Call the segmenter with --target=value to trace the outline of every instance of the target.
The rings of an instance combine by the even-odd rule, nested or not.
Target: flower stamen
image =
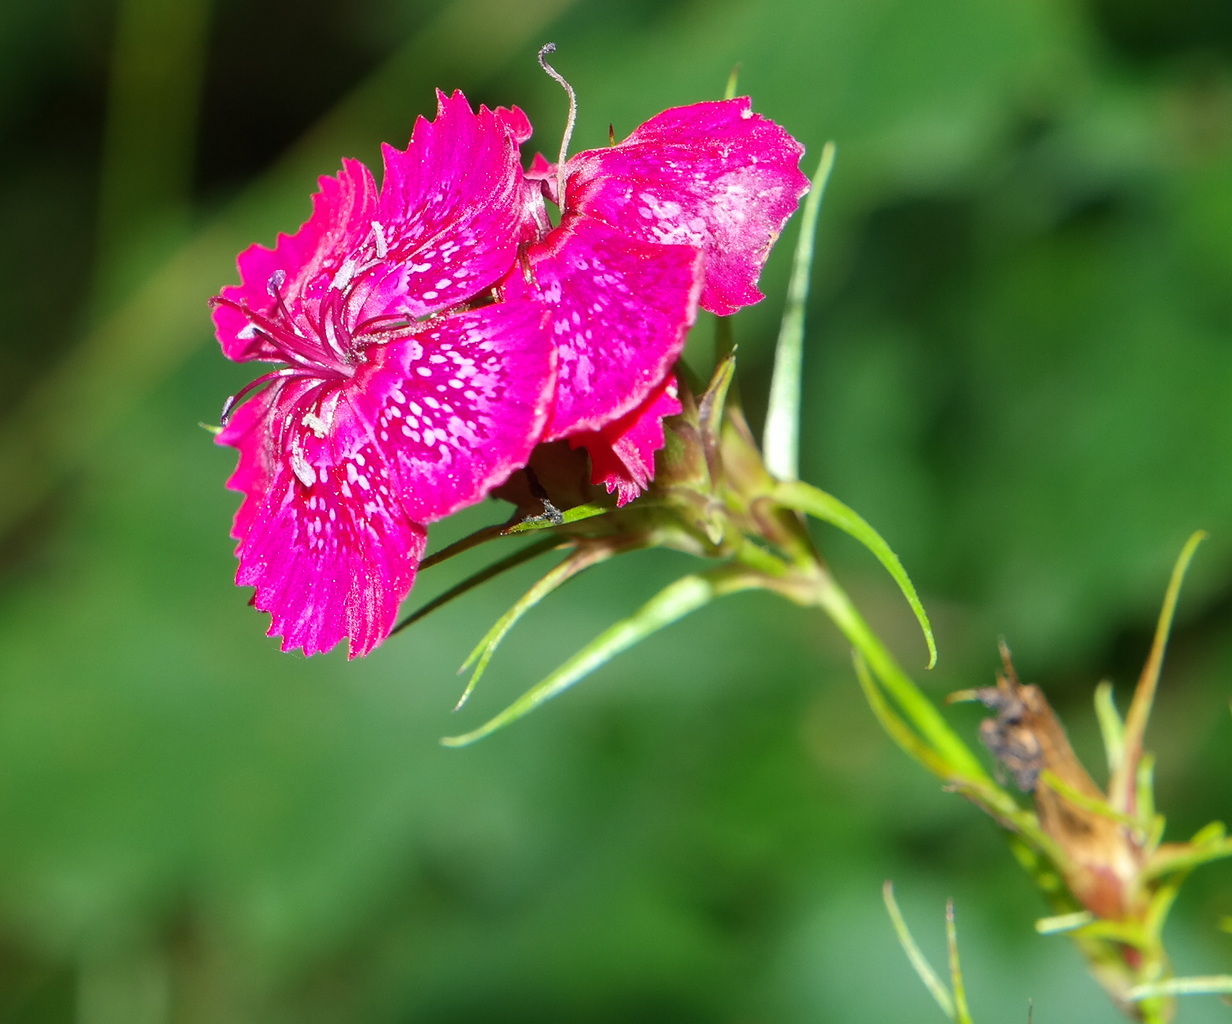
[[[228,423],[232,412],[243,400],[258,389],[263,387],[276,379],[282,379],[303,373],[298,368],[288,366],[265,374],[252,381],[235,394],[227,398],[223,406],[220,417],[220,425],[225,427]]]

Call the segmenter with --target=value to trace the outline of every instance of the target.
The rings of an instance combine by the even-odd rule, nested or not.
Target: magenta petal
[[[515,106],[510,108],[498,107],[493,112],[509,132],[515,143],[521,144],[529,140],[533,132],[531,124],[526,114],[519,107]]]
[[[677,396],[677,385],[674,375],[669,375],[640,406],[598,431],[580,433],[570,438],[572,447],[585,447],[591,459],[593,483],[603,485],[618,496],[618,506],[623,506],[642,492],[654,477],[654,456],[665,444],[663,418],[681,413],[682,406]]]
[[[239,452],[237,467],[227,482],[227,487],[244,495],[244,499],[235,515],[231,534],[234,539],[241,539],[247,532],[258,513],[264,494],[268,491],[275,466],[272,450],[267,440],[268,409],[276,392],[268,390],[235,409],[225,427],[215,438],[215,443],[236,448]]]
[[[263,313],[273,313],[277,302],[271,292],[271,282],[280,282],[278,291],[286,297],[292,322],[305,323],[307,318],[316,315],[316,306],[346,258],[361,246],[371,231],[377,208],[377,189],[370,173],[360,162],[347,159],[338,177],[321,176],[311,215],[294,235],[280,234],[273,249],[253,244],[237,260],[242,284],[224,287],[213,313],[218,339],[226,356],[237,361],[255,359],[281,362],[288,354],[267,335],[255,331],[249,318],[234,307],[239,306]],[[308,340],[298,347],[307,350],[326,362],[333,357],[311,330],[302,332]]]
[[[284,647],[319,653],[350,637],[352,656],[369,652],[387,633],[412,582],[424,544],[424,524],[480,499],[526,460],[545,427],[553,396],[556,352],[545,326],[547,311],[540,301],[493,303],[492,286],[509,273],[542,208],[541,188],[523,179],[516,146],[531,130],[521,111],[472,111],[462,94],[440,95],[438,118],[419,122],[406,152],[385,149],[386,179],[379,195],[366,168],[347,160],[338,178],[322,178],[310,221],[271,250],[255,245],[239,258],[242,284],[225,289],[215,301],[215,322],[225,352],[233,358],[270,360],[286,364],[244,388],[218,441],[240,450],[239,464],[228,485],[245,494],[233,527],[240,564],[236,582],[256,587],[255,606],[270,612]]]
[[[246,494],[233,527],[239,561],[236,583],[255,587],[254,607],[271,613],[270,635],[281,635],[283,651],[302,648],[307,655],[327,651],[349,636],[351,658],[366,654],[387,636],[395,621],[399,603],[410,590],[425,544],[425,530],[407,516],[392,488],[378,451],[372,446],[346,454],[334,452],[335,460],[327,465],[317,451],[315,465],[307,461],[308,439],[315,436],[303,422],[329,402],[338,386],[301,379],[283,383],[239,408],[217,441],[240,448],[240,462],[228,485]]]
[[[477,501],[525,463],[545,424],[553,387],[554,350],[542,325],[544,311],[535,303],[498,304],[433,320],[418,334],[368,348],[369,360],[350,378],[321,379],[305,374],[276,379],[235,411],[217,442],[239,448],[241,459],[228,485],[246,495],[233,523],[240,565],[236,583],[257,587],[254,605],[273,614],[272,632],[284,637],[284,649],[303,647],[307,654],[323,651],[350,636],[352,656],[366,653],[389,632],[399,603],[411,587],[424,542],[423,525]]]
[[[803,147],[778,125],[751,112],[748,97],[669,109],[646,122],[617,146],[578,153],[567,162],[566,211],[597,218],[643,241],[694,245],[703,251],[705,280],[700,299],[701,307],[725,316],[764,297],[755,285],[772,245],[808,187],[807,177],[798,169]]]
[[[585,430],[595,430],[639,405],[665,376],[679,354],[696,313],[699,252],[689,247],[646,243],[626,236],[597,221],[569,217],[541,244],[527,251],[533,283],[516,269],[504,286],[509,297],[533,297],[548,307],[550,332],[558,351],[556,402],[543,440],[554,440]]]
[[[373,230],[382,233],[380,257],[389,263],[393,272],[383,283],[382,290],[401,300],[398,308],[413,318],[440,311],[465,301],[494,284],[513,265],[521,233],[527,194],[514,132],[529,131],[529,124],[519,110],[494,112],[483,107],[475,114],[460,91],[449,97],[438,93],[439,112],[433,123],[419,118],[406,151],[383,146],[385,174]]]
[[[415,336],[369,350],[374,361],[357,374],[351,400],[357,421],[364,423],[385,455],[399,488],[403,507],[416,522],[432,522],[476,502],[526,462],[546,423],[554,382],[555,353],[543,324],[544,310],[534,302],[505,302],[433,320]]]

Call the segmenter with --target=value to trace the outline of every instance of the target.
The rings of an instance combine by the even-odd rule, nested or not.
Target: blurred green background
[[[992,682],[998,635],[1008,638],[1024,677],[1045,683],[1087,759],[1099,764],[1089,693],[1110,677],[1124,699],[1143,659],[1170,565],[1191,529],[1211,530],[1185,589],[1151,742],[1172,837],[1232,813],[1232,182],[1232,5],[1206,0],[624,0],[439,0],[249,0],[15,0],[0,7],[0,224],[4,236],[0,352],[0,1021],[96,1024],[469,1021],[884,1022],[940,1020],[895,943],[878,889],[890,877],[926,951],[940,952],[944,898],[955,897],[973,1010],[980,1021],[1073,1021],[1118,1020],[1063,939],[1036,937],[1031,923],[1045,911],[987,820],[924,776],[877,731],[833,631],[816,616],[753,594],[727,600],[647,643],[525,721],[470,750],[442,750],[436,738],[476,724],[690,563],[652,552],[604,567],[546,604],[508,641],[470,707],[455,717],[459,662],[534,570],[470,595],[359,662],[282,655],[231,579],[232,458],[200,428],[253,373],[223,361],[211,336],[206,299],[234,276],[235,253],[303,221],[317,176],[405,139],[439,87],[528,110],[543,150],[556,152],[565,102],[533,57],[549,39],[582,104],[574,149],[603,144],[664,107],[720,96],[733,64],[755,105],[818,152],[833,137],[840,153],[822,221],[807,370],[804,476],[855,505],[898,549],[936,619],[942,661],[923,681],[934,695]],[[1195,975],[1232,969],[1232,872],[1215,868],[1192,878],[1169,934],[1178,970]],[[822,533],[826,554],[910,667],[923,675],[924,649],[894,588],[854,546]],[[787,244],[764,275],[768,301],[737,318],[745,395],[756,420],[785,280]],[[493,506],[433,530],[434,545],[503,514]],[[1182,1022],[1227,1021],[1228,1007],[1198,999],[1182,1006]],[[426,572],[412,604],[457,578],[453,566]],[[973,738],[980,712],[961,706],[950,717]]]

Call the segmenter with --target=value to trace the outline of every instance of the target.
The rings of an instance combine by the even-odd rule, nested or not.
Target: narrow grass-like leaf
[[[834,162],[836,149],[833,142],[827,142],[823,148],[817,171],[812,180],[811,190],[802,207],[800,228],[776,351],[769,396],[763,441],[763,451],[766,465],[771,474],[783,480],[794,480],[798,475],[798,464],[803,355],[805,327],[805,309],[809,291],[818,216]]]
[[[1131,811],[1131,798],[1136,804],[1139,761],[1142,756],[1145,733],[1157,688],[1167,642],[1183,579],[1197,547],[1208,535],[1203,531],[1197,531],[1189,537],[1173,569],[1158,620],[1152,646],[1125,719],[1125,747],[1122,759],[1109,783],[1109,801],[1119,809]]]
[[[921,980],[939,1007],[949,1020],[955,1021],[955,1011],[954,1000],[914,940],[893,894],[893,883],[886,880],[882,890],[884,902],[900,944],[917,975]]]
[[[395,626],[390,635],[409,627],[432,612],[481,584],[568,542],[558,537],[549,537],[525,546],[518,551],[488,566],[450,588],[405,618]]]
[[[875,676],[916,731],[949,766],[950,774],[973,781],[993,792],[998,789],[972,751],[952,729],[936,707],[910,678],[905,674],[832,577],[825,576],[816,588],[815,599],[851,644],[867,661]]]
[[[1226,825],[1220,821],[1212,821],[1197,831],[1190,840],[1188,845],[1195,846],[1201,846],[1211,843],[1218,843],[1227,837]]]
[[[426,557],[419,565],[421,571],[442,563],[484,543],[505,537],[551,529],[609,513],[614,510],[609,506],[600,504],[588,504],[565,510],[558,522],[545,519],[528,518],[512,523],[492,524],[467,535]],[[564,537],[543,541],[546,550],[565,542]]]
[[[544,517],[540,518],[531,517],[502,528],[501,533],[506,536],[554,528],[561,525],[566,525],[614,512],[614,508],[607,504],[592,503],[573,507],[562,512],[559,521],[553,521]]]
[[[1143,879],[1159,878],[1175,872],[1188,871],[1201,865],[1232,856],[1232,839],[1224,839],[1202,845],[1197,845],[1174,854],[1170,852],[1151,862],[1143,872]]]
[[[580,651],[499,714],[480,727],[464,735],[442,738],[442,744],[453,747],[464,746],[488,735],[520,718],[536,707],[567,689],[624,651],[663,628],[725,594],[757,587],[760,583],[755,576],[740,572],[732,567],[724,567],[709,573],[683,577],[666,587],[631,616],[611,626]]]
[[[1200,976],[1181,978],[1173,978],[1134,987],[1127,994],[1127,998],[1132,1001],[1138,1001],[1153,997],[1204,994],[1221,995],[1232,994],[1232,975],[1217,975],[1215,976]]]
[[[735,98],[738,85],[738,80],[741,67],[741,63],[736,63],[732,68],[727,81],[724,92],[724,99],[729,100]]]
[[[1111,807],[1106,800],[1089,796],[1081,792],[1066,782],[1049,769],[1045,768],[1040,772],[1038,781],[1064,798],[1068,802],[1090,813],[1116,822],[1128,828],[1137,828],[1141,823],[1137,818],[1120,812]]]
[[[957,937],[953,899],[946,902],[946,935],[951,987],[954,1003],[954,1024],[973,1024],[966,997],[964,980],[962,976]]]
[[[1124,750],[1124,723],[1115,705],[1113,688],[1110,682],[1104,681],[1096,687],[1094,701],[1095,710],[1105,750],[1109,774],[1115,773],[1123,758]]]
[[[506,526],[499,524],[484,527],[465,536],[428,555],[419,565],[420,571],[433,567],[491,540],[495,540],[505,535]]]
[[[1146,828],[1155,816],[1154,787],[1154,776],[1155,758],[1153,754],[1146,753],[1139,760],[1136,784],[1137,798],[1136,811],[1139,827]]]
[[[936,664],[937,654],[934,636],[930,622],[914,587],[900,560],[881,536],[861,517],[849,507],[829,494],[809,485],[796,481],[783,481],[775,487],[774,496],[780,503],[837,527],[859,542],[876,557],[898,585],[922,629],[929,653],[928,669]]]
[[[462,670],[473,666],[472,675],[455,708],[459,709],[465,704],[484,672],[499,644],[522,616],[565,582],[588,568],[613,556],[618,549],[611,546],[590,545],[578,549],[542,577],[500,617],[463,663]]]
[[[1092,923],[1096,919],[1090,911],[1084,910],[1075,912],[1038,919],[1035,923],[1035,930],[1042,935],[1062,934],[1084,927]]]
[[[1090,922],[1076,926],[1068,931],[1079,932],[1084,939],[1095,939],[1120,943],[1138,949],[1143,949],[1153,941],[1148,938],[1148,930],[1138,921],[1115,921],[1094,917]],[[1037,931],[1042,922],[1037,922]],[[1063,916],[1053,920],[1064,920]]]
[[[950,775],[950,766],[933,751],[894,709],[873,677],[863,656],[857,651],[853,651],[853,660],[857,677],[869,705],[882,728],[901,749],[936,776],[945,779]]]

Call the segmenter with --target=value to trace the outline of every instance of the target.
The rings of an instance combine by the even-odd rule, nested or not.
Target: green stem
[[[819,576],[815,592],[817,603],[864,658],[881,684],[894,700],[906,718],[948,766],[954,775],[993,787],[993,782],[974,753],[949,726],[935,706],[905,673],[860,615],[846,594],[827,572]]]

